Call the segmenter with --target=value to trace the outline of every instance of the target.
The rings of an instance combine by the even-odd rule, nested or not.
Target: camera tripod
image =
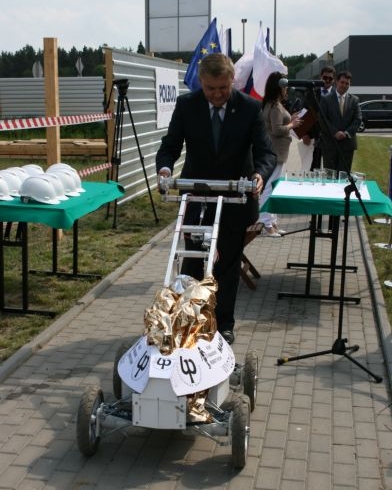
[[[127,91],[129,86],[129,81],[126,79],[113,80],[109,100],[110,101],[113,88],[116,85],[118,92],[118,97],[115,117],[114,134],[114,139],[112,153],[110,161],[112,165],[111,179],[118,182],[119,174],[119,166],[121,165],[122,153],[123,132],[124,120],[124,113],[126,108],[130,119],[139,157],[143,172],[156,224],[159,223],[159,219],[157,215],[144,163],[144,158],[142,154],[136,129],[129,102],[127,95]],[[116,199],[114,206],[113,228],[116,228],[117,224],[117,201]]]
[[[369,223],[372,223],[362,200],[354,179],[343,153],[339,147],[337,147],[340,159],[347,174],[347,179],[349,183],[344,189],[345,194],[344,203],[344,223],[342,253],[341,277],[339,299],[338,335],[330,349],[313,353],[286,358],[279,358],[276,365],[281,365],[288,362],[318,356],[329,354],[341,355],[353,363],[364,371],[378,383],[382,382],[382,377],[373,373],[366,367],[353,358],[350,354],[359,350],[359,345],[346,346],[348,339],[343,337],[343,319],[345,296],[345,284],[347,265],[347,255],[348,231],[350,212],[350,195],[354,192],[358,200]],[[316,111],[319,115],[319,122],[321,130],[332,141],[337,145],[315,93],[314,89],[310,89],[310,94],[311,110]]]

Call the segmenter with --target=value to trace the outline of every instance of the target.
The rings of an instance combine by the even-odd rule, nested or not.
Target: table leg
[[[336,264],[339,230],[340,216],[334,217],[332,221],[332,231],[327,233],[322,232],[321,227],[321,221],[319,215],[312,215],[309,229],[310,233],[308,255],[308,260],[306,264],[290,262],[287,264],[287,268],[306,268],[306,280],[304,293],[282,292],[278,293],[278,298],[288,297],[299,298],[340,301],[340,297],[334,294],[335,271],[343,267]],[[313,268],[330,269],[329,291],[327,295],[319,294],[311,294],[310,292],[312,273]],[[332,240],[330,260],[330,264],[315,264],[315,254],[316,238],[329,238]],[[353,297],[349,297],[345,296],[343,301],[359,303],[361,298]],[[356,272],[357,267],[345,266],[345,271],[351,271]]]

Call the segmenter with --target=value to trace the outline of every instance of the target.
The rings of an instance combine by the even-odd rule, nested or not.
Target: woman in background
[[[283,105],[288,96],[287,94],[288,90],[287,86],[280,86],[279,81],[285,76],[278,72],[273,72],[269,76],[266,82],[264,97],[262,103],[263,110],[262,114],[265,122],[267,131],[271,139],[273,151],[277,154],[277,164],[273,173],[268,180],[259,200],[260,210],[272,192],[272,182],[281,177],[283,165],[287,162],[290,144],[292,139],[290,132],[293,128],[300,126],[302,122],[297,113],[291,115]],[[261,212],[259,216],[259,220],[264,226],[266,236],[273,237],[281,237],[286,231],[279,228],[276,214]]]

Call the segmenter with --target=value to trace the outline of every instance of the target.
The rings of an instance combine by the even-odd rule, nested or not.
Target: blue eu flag
[[[214,18],[195,50],[191,61],[189,65],[184,78],[184,82],[191,91],[199,90],[200,86],[198,75],[198,66],[202,58],[209,54],[221,52],[219,38],[216,26],[216,18]]]

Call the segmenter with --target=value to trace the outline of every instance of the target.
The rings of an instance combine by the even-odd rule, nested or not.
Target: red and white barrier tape
[[[113,119],[114,116],[112,112],[104,114],[76,115],[72,116],[62,116],[42,117],[38,117],[19,119],[0,120],[0,131],[5,130],[30,129],[37,128],[59,126],[80,124]]]
[[[103,163],[105,164],[100,164],[93,167],[91,167],[84,169],[78,171],[78,173],[81,178],[85,177],[112,167],[112,163]]]

